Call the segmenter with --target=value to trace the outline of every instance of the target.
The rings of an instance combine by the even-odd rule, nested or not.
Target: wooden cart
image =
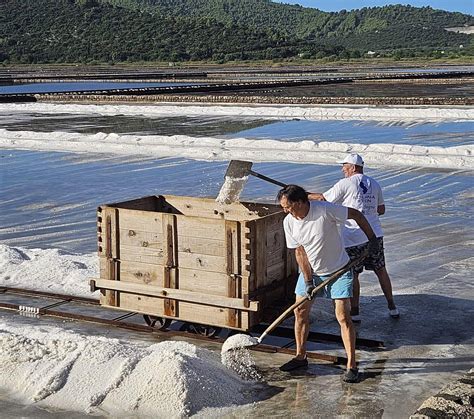
[[[263,321],[265,311],[283,299],[293,298],[294,286],[297,274],[297,266],[293,255],[286,248],[282,221],[285,215],[278,205],[250,203],[245,202],[221,205],[212,199],[197,198],[165,195],[146,197],[125,202],[100,206],[98,210],[98,251],[100,259],[100,279],[91,279],[91,290],[101,290],[100,301],[101,305],[167,319],[246,331]]]

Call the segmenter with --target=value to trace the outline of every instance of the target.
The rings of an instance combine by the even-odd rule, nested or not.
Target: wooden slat
[[[120,280],[124,282],[130,282],[139,284],[159,286],[164,287],[163,269],[163,265],[142,263],[135,261],[123,261],[122,259],[120,266]]]
[[[256,229],[254,241],[254,248],[253,246],[255,261],[255,275],[256,281],[253,285],[255,289],[266,284],[267,280],[267,272],[266,268],[267,264],[266,239],[265,219],[261,219],[256,221],[255,229]]]
[[[190,237],[207,239],[224,238],[225,231],[224,222],[223,220],[217,220],[194,217],[186,217],[178,214],[177,218],[179,227],[179,236],[181,237],[185,236]]]
[[[163,214],[158,212],[143,211],[126,209],[119,209],[120,219],[120,228],[133,231],[137,230],[138,231],[153,233],[158,234],[163,234],[162,227],[162,220]]]
[[[226,310],[221,308],[185,302],[180,302],[180,316],[176,319],[181,321],[221,327],[225,326],[226,316]],[[128,311],[132,311],[145,314],[163,317],[168,317],[164,314],[161,299],[154,297],[145,296],[121,292],[121,305],[120,310]],[[249,316],[255,312],[242,312],[242,318],[241,327],[236,330],[248,331],[250,329],[249,322]]]
[[[145,231],[120,228],[119,235],[121,246],[140,247],[144,247],[152,249],[157,249],[162,251],[163,245],[163,235],[154,231]]]
[[[179,268],[179,288],[183,290],[198,292],[219,296],[227,296],[228,290],[228,274],[220,272],[201,271],[194,269]],[[120,280],[124,282],[131,282],[133,283],[151,285],[164,287],[164,266],[133,261],[125,261],[121,260]],[[105,279],[105,270],[100,269],[100,277]],[[241,283],[248,283],[248,277],[243,277]]]
[[[187,217],[197,217],[217,220],[221,220],[225,219],[238,221],[259,218],[258,213],[248,208],[242,203],[235,203],[228,205],[224,205],[220,204],[213,199],[185,197],[180,196],[164,195],[166,202]]]
[[[180,268],[194,269],[203,271],[218,272],[226,272],[226,258],[224,257],[206,255],[196,254],[192,254],[185,252],[178,252],[179,262]]]
[[[116,281],[118,278],[118,273],[116,259],[119,253],[119,243],[117,235],[117,225],[118,221],[117,212],[114,208],[106,208],[103,212],[105,231],[105,243],[104,243],[106,259],[105,266],[105,278],[109,281]],[[104,294],[104,299],[107,305],[112,306],[118,306],[117,294],[113,291],[107,289]]]
[[[224,237],[205,238],[199,237],[191,237],[180,234],[179,236],[178,251],[191,254],[196,254],[216,256],[224,257],[225,255]]]
[[[155,249],[146,247],[142,247],[128,246],[123,245],[121,248],[121,260],[128,261],[134,261],[153,264],[157,264],[164,265],[164,251],[161,249]]]
[[[206,293],[207,294],[219,296],[227,296],[228,288],[227,279],[228,277],[226,273],[220,272],[199,271],[194,269],[190,269],[180,268],[179,272],[180,276],[179,288],[183,290]]]
[[[176,216],[171,214],[163,214],[162,223],[162,229],[164,238],[163,255],[164,268],[163,270],[164,288],[178,288],[178,263],[177,240],[177,235]],[[178,308],[177,301],[167,298],[163,301],[164,307],[164,311],[165,315],[173,317],[178,316]]]
[[[223,297],[218,297],[196,292],[191,292],[178,289],[151,286],[132,283],[127,283],[120,281],[111,281],[99,279],[94,279],[96,288],[103,289],[108,289],[154,297],[175,299],[179,301],[183,301],[218,307],[225,308],[232,308],[247,311],[258,311],[258,302],[254,301],[250,302],[249,307],[245,307],[242,299]]]
[[[164,311],[163,299],[152,297],[128,293],[124,292],[120,292],[120,300],[121,302],[120,309],[130,311],[141,313],[149,315],[160,316],[166,317]]]
[[[184,302],[181,303],[180,318],[190,322],[221,327],[229,327],[225,326],[227,318],[227,310],[220,308],[200,305]],[[251,312],[240,311],[241,316],[240,327],[231,327],[234,329],[248,331],[250,327],[248,320]]]
[[[227,292],[227,296],[232,298],[239,297],[240,291],[240,285],[241,265],[240,252],[241,248],[240,241],[240,226],[238,222],[234,221],[225,221],[225,228],[226,232],[225,234],[226,262],[226,272],[228,277],[227,282],[228,287]],[[230,327],[239,327],[239,314],[236,310],[230,309],[227,312],[227,319],[226,324]]]

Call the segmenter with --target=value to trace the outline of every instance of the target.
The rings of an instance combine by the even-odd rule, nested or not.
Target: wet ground
[[[469,301],[461,299],[419,294],[399,297],[397,301],[402,310],[402,317],[398,320],[391,319],[387,314],[381,297],[373,297],[364,301],[365,311],[370,311],[358,328],[358,336],[382,338],[386,343],[386,349],[358,350],[359,367],[362,373],[362,381],[357,384],[346,384],[341,381],[342,368],[323,362],[312,360],[308,368],[290,373],[280,372],[277,367],[289,359],[287,355],[252,352],[258,369],[264,379],[263,383],[249,385],[248,390],[255,403],[239,407],[206,410],[198,413],[197,417],[315,417],[371,417],[402,418],[407,417],[417,409],[423,400],[435,393],[448,382],[472,367],[472,340],[467,322],[460,322],[460,313],[468,309]],[[127,340],[146,345],[162,340],[160,336],[128,331],[97,325],[45,318],[40,320],[10,312],[0,312],[0,319],[26,325],[55,325],[89,335],[96,335]],[[12,418],[47,418],[64,417],[65,412],[50,412],[31,406],[23,406],[10,401],[0,400],[2,412]],[[325,301],[321,303],[323,310],[322,320],[312,324],[312,330],[337,332],[337,326]],[[330,354],[343,354],[337,344],[312,343],[310,350]],[[187,341],[220,352],[220,345],[194,340],[190,337]],[[433,314],[429,320],[421,307],[427,306],[448,308]],[[73,418],[87,417],[85,413],[72,412],[66,414]],[[289,343],[270,337],[266,343]]]

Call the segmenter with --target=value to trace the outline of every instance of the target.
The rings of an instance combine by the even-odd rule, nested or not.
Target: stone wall
[[[218,95],[103,95],[77,95],[67,94],[41,95],[34,95],[38,101],[98,102],[139,102],[143,103],[158,102],[176,102],[236,104],[270,104],[303,105],[323,104],[334,105],[338,104],[381,105],[427,105],[434,106],[438,105],[449,106],[457,106],[474,105],[474,97],[362,97],[286,97],[262,96]]]
[[[474,367],[465,375],[456,381],[445,386],[438,394],[427,399],[417,410],[414,415],[410,416],[410,419],[429,418],[474,418]]]

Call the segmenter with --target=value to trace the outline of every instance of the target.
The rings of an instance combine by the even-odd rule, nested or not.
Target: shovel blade
[[[221,352],[223,354],[227,352],[252,347],[257,345],[261,342],[260,339],[244,334],[237,334],[228,338],[224,343],[222,347]]]
[[[248,176],[253,164],[252,162],[247,161],[235,160],[231,160],[225,174],[225,177],[236,178],[242,178]]]
[[[225,174],[224,182],[216,199],[217,202],[223,204],[230,204],[238,200],[250,173],[251,168],[253,163],[252,162],[236,160],[231,160]]]

